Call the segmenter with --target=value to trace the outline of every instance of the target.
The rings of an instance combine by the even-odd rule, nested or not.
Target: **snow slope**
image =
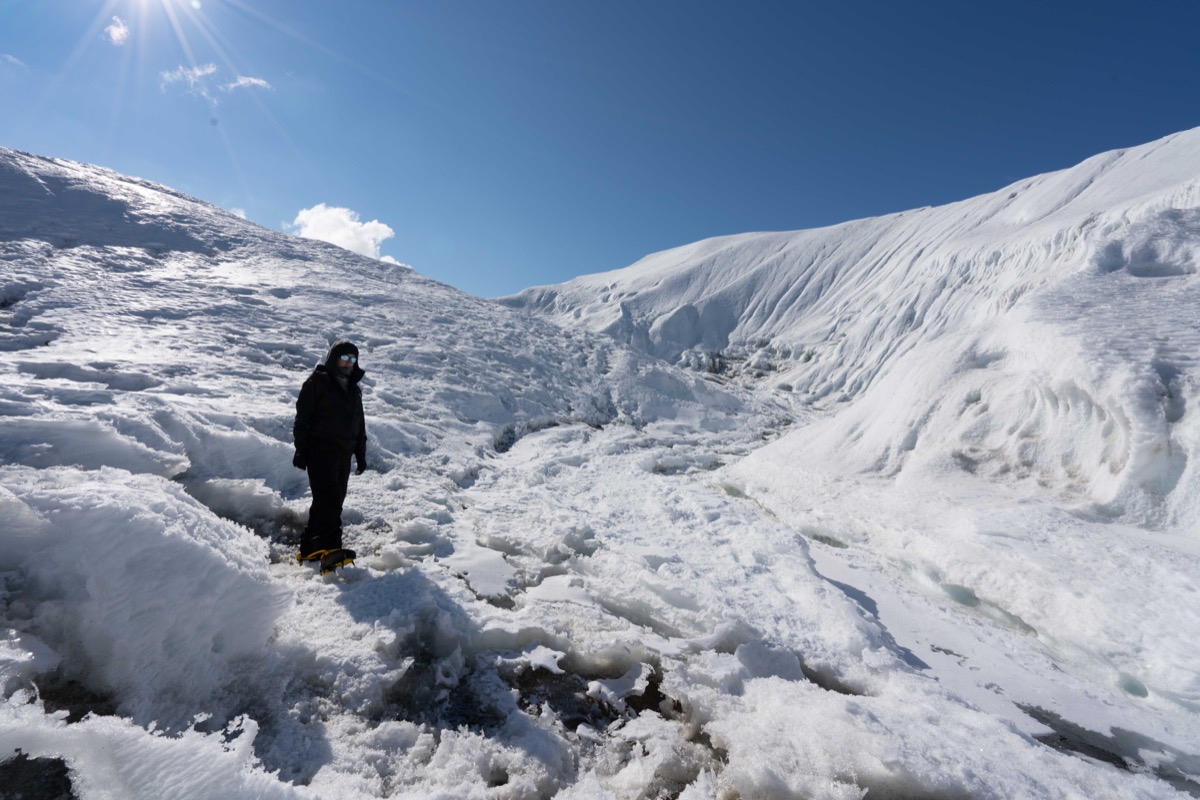
[[[857,405],[823,428],[797,435],[829,457],[890,475],[932,461],[998,477],[1034,480],[1091,501],[1095,511],[1155,526],[1193,526],[1200,492],[1196,427],[1184,412],[1195,385],[1200,279],[1200,128],[1139,147],[1097,156],[1071,169],[1021,181],[997,192],[958,203],[807,231],[725,237],[655,254],[625,269],[526,291],[505,303],[537,310],[565,324],[602,332],[669,361],[755,373],[808,405],[854,400]]]
[[[1188,306],[1195,227],[1182,189],[1163,188],[1160,172],[1188,164],[1197,139],[1188,133],[1161,145],[1095,201],[1096,232],[1128,216],[1100,248],[1092,233],[1047,249],[1032,243],[1081,197],[1077,177],[1037,179],[1040,216],[1030,200],[976,216],[1008,225],[998,262],[966,267],[929,227],[970,215],[937,209],[815,232],[697,244],[714,259],[663,256],[660,325],[630,303],[615,318],[646,354],[592,331],[607,301],[597,293],[566,328],[511,306],[470,297],[399,267],[263,229],[168,189],[92,167],[0,149],[0,743],[0,781],[21,791],[44,789],[65,765],[76,797],[752,798],[965,797],[1157,798],[1200,794],[1200,625],[1194,600],[1200,548],[1182,513],[1193,499]],[[291,559],[307,508],[305,475],[289,465],[295,392],[331,342],[345,335],[361,346],[372,470],[352,480],[344,520],[359,563],[325,578]],[[935,291],[884,258],[884,229],[930,242],[922,271],[956,273]],[[698,373],[699,347],[747,359],[744,372]],[[796,317],[771,294],[791,270],[809,311]],[[927,302],[888,344],[896,293]],[[746,273],[739,258],[779,247],[812,260],[763,257],[763,271]],[[1018,454],[997,419],[1029,423]],[[841,252],[817,263],[821,236]],[[1082,470],[1053,449],[1073,448]]]

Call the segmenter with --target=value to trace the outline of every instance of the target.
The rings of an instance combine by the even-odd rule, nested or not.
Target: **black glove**
[[[307,466],[307,460],[305,455],[299,450],[297,450],[292,460],[292,465],[301,470],[306,470]]]
[[[355,474],[360,475],[364,473],[367,468],[367,464],[364,458],[360,459],[356,457],[357,464],[357,468]]]

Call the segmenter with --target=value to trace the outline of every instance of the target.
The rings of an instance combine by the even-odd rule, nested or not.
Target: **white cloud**
[[[181,66],[174,70],[160,74],[163,89],[172,84],[186,84],[189,92],[203,98],[213,107],[220,103],[210,89],[210,83],[219,71],[215,64],[209,63],[192,67]],[[220,84],[219,88],[226,93],[241,89],[272,89],[270,83],[264,79],[239,75],[233,82]]]
[[[130,31],[125,22],[119,16],[113,16],[113,21],[104,31],[110,42],[116,46],[123,46],[126,42],[129,36]]]
[[[288,228],[294,233],[302,237],[320,240],[334,244],[356,253],[376,259],[380,259],[380,244],[395,235],[393,229],[377,220],[361,222],[357,213],[349,209],[329,206],[321,203],[311,208],[301,210]]]
[[[235,207],[228,210],[236,216],[242,219],[248,219],[247,213],[244,209]]]
[[[29,71],[28,67],[23,61],[12,55],[5,53],[0,55],[0,85],[5,85],[21,81]]]
[[[218,71],[216,65],[210,63],[189,68],[182,66],[171,72],[162,72],[160,76],[163,88],[170,84],[179,83],[186,83],[190,92],[204,98],[211,104],[215,106],[219,103],[210,93],[208,89],[208,79]]]
[[[206,79],[216,73],[217,69],[216,65],[211,63],[191,68],[181,66],[174,71],[161,73],[161,78],[164,83],[172,83],[184,81],[193,89],[201,87],[206,83]]]
[[[242,88],[254,88],[271,89],[273,88],[268,81],[260,78],[242,76],[238,76],[234,82],[223,85],[221,88],[227,92]]]

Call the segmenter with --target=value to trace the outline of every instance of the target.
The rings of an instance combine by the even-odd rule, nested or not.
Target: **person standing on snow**
[[[297,401],[293,432],[296,451],[292,465],[308,471],[312,497],[308,523],[302,535],[297,558],[300,562],[322,560],[323,571],[326,565],[322,557],[342,548],[341,514],[347,490],[352,456],[357,464],[357,474],[361,474],[367,469],[365,420],[359,383],[365,374],[358,364],[358,347],[344,339],[332,345],[323,364],[318,364],[302,386]],[[331,569],[353,559],[352,554]]]

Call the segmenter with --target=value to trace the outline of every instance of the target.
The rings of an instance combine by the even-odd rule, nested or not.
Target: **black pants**
[[[310,455],[307,467],[312,497],[308,524],[301,537],[300,552],[306,554],[317,550],[342,548],[341,512],[347,491],[351,465],[352,453],[330,448],[317,447]]]

